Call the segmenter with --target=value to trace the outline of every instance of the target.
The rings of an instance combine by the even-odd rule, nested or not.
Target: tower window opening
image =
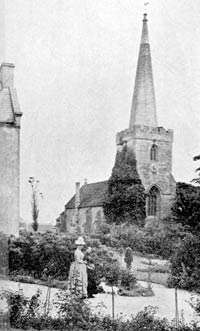
[[[147,210],[148,216],[159,216],[160,208],[160,194],[159,190],[155,187],[152,187],[147,198]]]
[[[151,162],[152,161],[158,161],[158,148],[154,143],[151,148],[150,155]]]

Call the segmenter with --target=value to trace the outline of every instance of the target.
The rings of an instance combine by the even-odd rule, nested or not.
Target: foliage
[[[42,234],[38,233],[26,233],[22,234],[17,238],[11,236],[9,243],[9,268],[11,273],[15,272],[16,273],[21,274],[19,273],[30,275],[36,278],[44,278],[53,277],[61,280],[67,278],[68,273],[70,265],[73,259],[73,241],[69,239],[64,236],[60,236],[50,232]]]
[[[29,276],[46,281],[50,277],[52,284],[55,284],[55,279],[59,281],[67,281],[69,272],[70,265],[74,259],[74,253],[75,247],[74,242],[74,238],[70,238],[65,234],[57,234],[48,232],[46,233],[23,233],[18,238],[10,237],[9,242],[9,269],[11,274],[14,279],[19,280],[19,277],[23,276],[23,280],[27,278],[28,282],[30,280]],[[113,257],[112,253],[104,246],[100,244],[98,240],[89,240],[85,248],[86,250],[88,245],[92,247],[91,253],[86,256],[86,260],[89,266],[93,264],[94,268],[88,270],[88,293],[89,297],[97,293],[98,287],[102,277],[107,277],[108,281],[112,278],[113,270],[113,264],[117,262]]]
[[[11,314],[11,327],[16,328],[20,328],[24,330],[30,329],[42,330],[46,329],[50,330],[81,331],[125,331],[143,331],[141,330],[150,331],[154,330],[157,331],[200,331],[199,327],[193,323],[193,324],[189,326],[182,324],[178,327],[165,319],[161,319],[155,316],[156,308],[151,307],[147,307],[136,315],[128,320],[123,320],[120,317],[113,319],[109,316],[103,316],[92,311],[88,302],[79,298],[71,296],[67,296],[66,293],[59,293],[57,304],[59,313],[59,317],[53,317],[45,315],[44,310],[41,312],[42,304],[41,299],[39,294],[34,295],[31,299],[27,299],[23,294],[8,292],[7,297],[10,301],[9,309]]]
[[[131,269],[131,267],[133,260],[133,250],[129,247],[127,247],[125,252],[125,256],[124,260],[126,264],[127,268],[127,269]]]
[[[136,279],[136,278],[133,273],[129,270],[123,269],[121,272],[121,286],[128,289],[130,288],[130,286],[136,285],[137,280]]]
[[[197,184],[200,184],[200,167],[198,167],[195,171],[198,173],[198,177],[195,178],[191,181]],[[193,158],[194,161],[200,160],[200,155],[198,155],[194,157]]]
[[[38,195],[40,194],[41,198],[42,197],[42,193],[41,192],[39,194],[38,190],[38,187],[39,181],[37,180],[33,177],[29,177],[29,178],[28,182],[30,183],[32,192],[31,200],[32,212],[32,218],[33,220],[32,227],[34,231],[37,231],[38,229],[39,224],[38,223],[39,210],[38,203]]]
[[[176,198],[172,208],[172,215],[175,221],[176,221],[190,228],[190,230],[195,232],[199,230],[200,218],[200,188],[194,186],[190,184],[182,183],[177,183],[176,188]]]
[[[195,311],[198,317],[199,315],[200,317],[200,301],[199,297],[197,297],[193,295],[191,297],[190,304],[191,306]]]
[[[119,228],[112,236],[112,234],[103,239],[107,245],[118,249],[122,247],[125,248],[129,247],[135,252],[143,254],[141,255],[152,254],[167,259],[169,258],[178,244],[185,236],[187,232],[182,225],[177,223],[173,221],[174,220],[169,218],[162,221],[159,221],[154,223],[150,223],[143,228],[138,227],[133,225],[129,226],[125,226],[121,229]]]
[[[29,299],[24,296],[23,292],[18,292],[6,291],[2,294],[2,298],[6,298],[8,306],[8,311],[7,313],[9,317],[10,326],[12,327],[19,328],[27,329],[32,323],[32,321],[36,321],[36,317],[38,314],[38,310],[41,303],[40,300],[40,292],[38,291]]]
[[[92,247],[95,245],[95,248],[93,248],[90,254],[90,261],[88,261],[94,265],[94,269],[92,270],[88,270],[88,276],[93,273],[93,279],[95,280],[96,286],[100,284],[102,278],[104,277],[108,283],[115,284],[117,284],[118,280],[120,276],[120,268],[116,258],[114,258],[112,253],[110,251],[106,246],[100,244],[100,242],[91,240],[89,242],[88,240],[88,245]],[[88,295],[90,294],[89,290],[91,285],[90,283],[91,277],[88,282],[89,286],[88,291]],[[95,287],[96,293],[97,293],[97,286],[96,289]]]
[[[108,189],[106,194],[105,201],[103,206],[105,215],[109,223],[113,223],[118,224],[125,223],[143,225],[145,217],[145,197],[144,188],[142,184],[138,174],[137,169],[136,159],[134,154],[131,150],[126,147],[123,147],[122,151],[118,151],[116,157],[115,164],[113,168],[111,176],[108,182]]]
[[[184,238],[182,242],[180,242],[177,248],[174,252],[170,260],[171,262],[171,276],[169,284],[172,286],[175,286],[192,291],[193,289],[200,294],[200,234],[194,235],[190,233]]]

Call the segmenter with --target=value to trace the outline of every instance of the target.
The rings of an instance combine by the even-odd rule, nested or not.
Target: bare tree
[[[28,182],[30,183],[32,192],[31,198],[32,214],[33,223],[32,221],[32,227],[35,232],[37,231],[39,226],[38,219],[39,214],[38,197],[40,195],[42,199],[43,197],[43,196],[41,192],[39,192],[38,188],[39,180],[37,180],[33,177],[29,177],[29,178]]]

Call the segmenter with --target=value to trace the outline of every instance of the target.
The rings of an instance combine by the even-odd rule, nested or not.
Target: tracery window
[[[148,216],[159,216],[160,208],[160,193],[157,187],[153,186],[155,187],[152,187],[147,198],[147,210]]]
[[[150,155],[150,160],[153,161],[158,161],[158,149],[157,145],[153,144],[151,148]]]

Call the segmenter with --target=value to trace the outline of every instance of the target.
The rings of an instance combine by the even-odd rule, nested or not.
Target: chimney
[[[80,203],[80,182],[76,182],[76,186],[75,201],[75,208],[79,208],[78,207]]]
[[[87,178],[85,178],[84,181],[84,185],[87,185]]]
[[[14,64],[8,63],[2,63],[0,69],[0,79],[2,86],[2,88],[9,87],[11,87],[12,89],[14,82]]]

